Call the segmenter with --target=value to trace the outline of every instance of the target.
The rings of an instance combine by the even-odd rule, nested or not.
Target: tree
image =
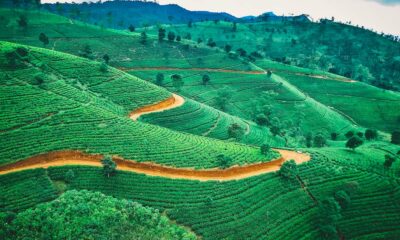
[[[226,89],[223,89],[217,93],[216,104],[216,105],[220,110],[225,111],[226,109],[226,104],[229,100],[231,97],[231,95],[229,91],[225,88]]]
[[[357,136],[361,138],[365,135],[364,134],[363,132],[357,132]]]
[[[40,86],[43,84],[44,84],[45,80],[43,79],[45,79],[45,75],[42,73],[37,73],[37,75],[36,73],[34,77],[35,83],[33,84]]]
[[[373,129],[368,129],[364,132],[366,133],[364,134],[366,139],[368,140],[372,140],[377,138],[378,134],[377,130]]]
[[[85,58],[92,59],[93,59],[91,47],[89,45],[85,45],[84,47],[79,53],[80,56]]]
[[[209,38],[207,44],[207,46],[212,47],[216,47],[216,44],[212,38]]]
[[[260,147],[261,154],[267,156],[271,149],[271,148],[268,144],[265,144],[261,145],[261,149]]]
[[[239,48],[238,50],[237,48],[237,54],[238,52],[239,56],[244,57],[248,56],[247,55],[246,49],[245,51],[243,48]]]
[[[231,158],[226,156],[222,154],[217,156],[217,161],[219,168],[224,169],[226,169],[230,167],[232,163],[232,159]]]
[[[224,48],[225,52],[229,53],[232,49],[232,46],[228,44],[227,45],[226,44]]]
[[[194,234],[190,233],[185,229],[173,223],[156,209],[145,207],[138,203],[130,200],[120,199],[105,195],[99,192],[92,192],[85,190],[72,190],[64,193],[53,201],[37,205],[27,210],[19,211],[17,215],[4,217],[5,210],[0,213],[0,221],[2,225],[0,229],[0,234],[5,230],[5,236],[0,238],[4,240],[31,239],[119,239],[123,240],[128,239],[161,239],[192,240],[197,239]]]
[[[394,131],[393,133],[392,131],[391,139],[391,143],[396,144],[400,144],[400,131]]]
[[[341,217],[340,211],[341,211],[340,205],[338,203],[334,198],[328,198],[324,200],[319,204],[320,225],[321,237],[324,239],[337,239],[338,233],[337,235],[336,225],[338,221]]]
[[[318,148],[325,146],[326,142],[326,140],[323,136],[322,134],[316,134],[318,135],[314,136],[314,146],[316,147],[320,147]]]
[[[175,39],[175,33],[171,31],[169,32],[168,33],[168,40],[170,41],[174,41]]]
[[[71,183],[75,177],[75,174],[73,170],[71,169],[69,170],[65,173],[64,179],[66,181],[64,182]]]
[[[338,191],[337,191],[334,196],[335,200],[338,202],[342,209],[346,209],[349,205],[351,200],[350,197],[346,191],[342,190]]]
[[[26,27],[27,29],[28,24],[28,20],[26,16],[24,15],[20,15],[18,21],[19,28],[20,27],[25,29]]]
[[[345,135],[345,137],[349,139],[354,136],[354,132],[352,131],[348,131]]]
[[[291,180],[295,179],[298,175],[298,170],[296,162],[294,160],[291,160],[284,162],[281,167],[279,171],[278,170],[279,175],[285,179],[291,179]]]
[[[180,91],[184,84],[183,80],[182,79],[181,75],[177,74],[175,74],[171,76],[173,87],[177,90],[175,91]]]
[[[108,177],[112,176],[116,174],[116,169],[117,165],[116,164],[112,159],[110,156],[105,156],[101,162],[102,162],[103,168],[103,174]]]
[[[110,58],[108,54],[104,54],[103,56],[103,60],[104,60],[106,64],[109,64]]]
[[[190,20],[187,25],[188,25],[189,28],[192,28],[192,20]]]
[[[163,85],[163,82],[165,78],[163,73],[158,73],[156,76],[156,85],[161,86]]]
[[[179,34],[176,38],[176,41],[179,42],[181,41],[181,36]]]
[[[237,140],[241,140],[245,133],[245,131],[239,124],[235,123],[233,124],[231,124],[228,130],[228,134],[230,138],[235,138]]]
[[[308,148],[312,147],[312,142],[313,136],[312,138],[312,133],[308,133],[306,136],[306,145]]]
[[[269,122],[269,120],[267,116],[265,114],[261,113],[256,116],[256,120],[255,120],[258,125],[263,126],[267,126]]]
[[[272,71],[268,70],[267,73],[267,77],[270,78],[271,78],[272,74]]]
[[[158,37],[159,41],[163,41],[165,39],[166,35],[166,30],[162,28],[159,28],[158,33]]]
[[[128,28],[130,32],[134,32],[135,30],[135,28],[131,23]]]
[[[210,81],[210,77],[206,74],[204,75],[203,75],[202,79],[203,85],[207,85]]]
[[[351,148],[354,152],[355,149],[363,144],[363,142],[358,136],[354,136],[352,137],[347,141],[346,146],[347,148]]]
[[[108,72],[108,65],[107,64],[103,62],[103,63],[100,64],[100,68],[99,68],[102,73],[104,73]]]
[[[141,34],[140,41],[141,44],[145,45],[147,42],[147,33],[143,31]]]
[[[385,155],[385,159],[384,166],[385,168],[389,169],[395,161],[397,159],[394,157],[389,155]]]
[[[49,44],[49,39],[44,33],[40,33],[39,36],[39,40],[43,43],[44,47]]]
[[[337,140],[338,134],[334,132],[332,133],[331,134],[331,140],[335,140],[333,141]]]
[[[232,26],[232,31],[235,32],[237,31],[237,24],[235,21]]]
[[[17,49],[10,51],[6,52],[5,55],[7,62],[10,67],[15,68],[23,65],[24,63],[29,62],[29,53],[27,49],[23,47],[18,47]]]

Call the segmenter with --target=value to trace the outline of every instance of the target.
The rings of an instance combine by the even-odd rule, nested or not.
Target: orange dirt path
[[[228,169],[217,169],[197,170],[186,168],[180,168],[168,167],[148,162],[137,162],[132,160],[128,160],[115,156],[113,158],[117,165],[117,169],[119,170],[160,177],[175,179],[181,179],[205,181],[224,181],[237,180],[272,172],[279,170],[281,166],[285,161],[293,159],[299,164],[309,161],[312,158],[307,154],[287,150],[275,149],[281,154],[280,158],[273,160],[269,162],[259,163],[243,166],[234,166]],[[39,155],[11,164],[0,167],[0,175],[29,169],[54,167],[58,166],[75,165],[93,166],[102,167],[101,160],[104,156],[97,154],[88,154],[78,151],[57,151]]]
[[[136,121],[141,115],[157,112],[160,112],[172,109],[183,105],[185,101],[183,97],[182,97],[178,95],[174,94],[171,97],[158,103],[142,107],[130,113],[129,116],[132,120]]]

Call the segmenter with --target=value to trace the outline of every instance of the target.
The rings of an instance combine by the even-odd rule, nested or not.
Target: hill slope
[[[249,56],[252,52],[254,57],[261,55],[273,60],[302,67],[327,71],[371,84],[386,89],[400,90],[400,43],[395,41],[390,37],[383,36],[365,29],[324,20],[320,23],[297,21],[269,21],[253,23],[241,23],[234,26],[229,22],[207,22],[197,23],[190,28],[186,25],[163,25],[168,31],[172,31],[176,34],[182,36],[190,35],[193,40],[206,42],[210,39],[222,48],[229,44],[233,50],[244,49]],[[152,33],[157,32],[157,27],[149,28]]]
[[[127,115],[129,107],[138,107],[150,102],[157,102],[160,97],[168,97],[170,93],[111,68],[103,75],[99,64],[84,59],[47,50],[27,47],[1,42],[1,76],[2,82],[1,93],[3,114],[1,121],[1,164],[11,163],[35,155],[51,151],[68,149],[84,151],[90,153],[111,154],[138,161],[150,161],[171,166],[209,168],[218,166],[217,156],[223,154],[232,158],[232,164],[242,164],[246,162],[257,162],[273,158],[274,154],[267,157],[262,155],[257,148],[175,132],[152,125],[132,121]],[[26,57],[17,56],[17,65],[10,66],[9,53],[20,53],[26,52]],[[15,146],[18,146],[19,152],[14,152]],[[35,111],[28,107],[34,105]]]

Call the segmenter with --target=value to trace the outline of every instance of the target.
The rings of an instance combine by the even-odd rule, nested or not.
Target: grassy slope
[[[318,101],[326,105],[338,110],[351,118],[359,125],[384,131],[390,132],[398,129],[398,125],[400,120],[400,114],[398,110],[400,107],[400,93],[387,90],[383,90],[358,81],[349,83],[345,78],[341,79],[339,76],[319,71],[310,71],[310,70],[277,63],[269,61],[260,61],[257,65],[271,70]],[[323,76],[327,79],[321,79],[317,77],[313,77],[313,75]]]
[[[25,63],[16,69],[12,69],[6,64],[5,53],[19,46],[2,41],[0,59],[2,85],[1,86],[2,110],[1,125],[1,164],[13,162],[30,156],[55,150],[70,149],[76,149],[94,153],[115,154],[125,158],[141,161],[153,161],[158,163],[180,167],[193,167],[206,168],[219,166],[216,160],[219,154],[224,154],[233,158],[234,163],[257,162],[273,157],[262,156],[258,148],[215,140],[176,132],[156,126],[132,121],[127,116],[129,109],[157,102],[162,95],[164,100],[170,93],[117,70],[110,68],[108,74],[102,74],[98,63],[93,62],[73,56],[37,48],[29,48],[29,63]],[[37,74],[41,74],[45,80],[42,85],[36,85],[34,79]],[[33,105],[36,111],[31,111]]]
[[[272,106],[272,113],[271,118],[275,117],[280,119],[281,124],[286,131],[286,136],[289,140],[289,145],[304,144],[302,140],[307,133],[321,133],[328,137],[331,132],[344,133],[352,129],[357,129],[350,121],[340,114],[325,106],[301,91],[278,74],[269,79],[265,74],[256,75],[233,73],[216,73],[204,71],[162,71],[167,76],[177,73],[183,76],[185,83],[181,91],[184,95],[213,107],[218,108],[217,99],[222,91],[226,91],[230,93],[230,98],[227,103],[225,111],[236,116],[253,121],[257,115],[256,106],[260,106],[260,102],[266,94],[265,92],[270,91],[274,92],[273,97],[267,98],[266,103]],[[132,71],[132,74],[136,75],[144,79],[153,79],[157,72],[153,71]],[[211,79],[210,83],[205,87],[201,82],[201,78],[203,74],[208,74]],[[174,89],[170,81],[166,81],[164,85],[167,89]]]
[[[400,44],[387,39],[373,32],[343,24],[328,22],[326,24],[290,22],[266,22],[243,24],[237,24],[237,31],[233,31],[232,23],[224,22],[215,23],[211,22],[195,23],[191,29],[186,24],[178,25],[163,25],[169,31],[174,31],[177,35],[186,36],[189,32],[193,40],[202,39],[204,43],[211,37],[219,47],[223,47],[229,43],[234,49],[243,48],[249,53],[257,51],[269,58],[299,66],[327,71],[334,68],[336,73],[356,79],[362,79],[367,82],[376,84],[382,82],[399,87],[400,83],[399,59],[400,49]],[[150,29],[152,33],[157,32],[157,26]],[[296,41],[294,45],[291,40]]]
[[[351,192],[351,201],[347,208],[341,210],[341,216],[336,227],[345,238],[394,239],[400,234],[399,216],[400,206],[400,187],[397,181],[399,176],[398,169],[400,162],[396,163],[390,171],[386,171],[383,167],[384,156],[387,152],[374,148],[378,146],[389,149],[395,146],[375,142],[371,142],[354,152],[341,148],[313,149],[314,157],[312,161],[299,167],[299,175],[307,190],[296,180],[292,181],[285,180],[273,173],[237,181],[223,182],[203,182],[179,180],[172,180],[120,172],[114,178],[105,178],[99,169],[88,167],[70,167],[52,168],[48,170],[48,175],[43,171],[39,170],[16,173],[0,177],[7,206],[11,209],[20,209],[19,202],[26,201],[33,205],[44,200],[40,197],[31,199],[23,193],[24,175],[36,174],[44,178],[48,176],[53,180],[62,181],[67,170],[72,168],[76,176],[68,186],[73,189],[85,189],[98,191],[121,198],[132,199],[145,205],[165,210],[168,216],[182,224],[189,226],[199,235],[206,239],[319,239],[319,213],[318,204],[326,198],[332,197],[336,191],[344,189]],[[47,192],[39,187],[37,195],[45,197]],[[15,179],[18,184],[7,182],[9,178]],[[316,198],[317,203],[310,197]],[[32,185],[39,184],[34,181]],[[393,150],[399,150],[398,146]]]
[[[71,21],[63,17],[43,12],[23,11],[14,13],[6,9],[0,9],[0,14],[9,19],[7,24],[0,26],[0,39],[37,46],[43,47],[42,43],[38,40],[38,36],[41,32],[45,32],[50,38],[50,44],[46,47],[51,49],[69,53],[76,55],[80,54],[85,45],[89,45],[93,52],[92,56],[96,59],[102,59],[103,54],[108,54],[111,58],[110,65],[120,68],[169,66],[184,68],[200,67],[209,68],[227,68],[241,70],[246,70],[253,69],[252,66],[230,58],[216,50],[191,47],[187,49],[184,44],[166,42],[162,43],[158,42],[154,37],[150,36],[146,44],[141,44],[139,34],[120,31],[108,30],[74,21]],[[228,123],[235,122],[241,125],[245,125],[243,120],[234,117],[203,105],[207,112],[214,113],[207,116],[203,116],[204,120],[209,124],[210,128],[205,131],[215,131],[219,134],[211,134],[208,136],[226,140],[227,130],[227,124],[223,125],[218,125],[215,129],[211,129],[215,121],[215,114],[219,115],[224,123]],[[275,146],[282,146],[282,141],[278,138],[273,138],[268,131],[261,130],[251,122],[250,124],[251,130],[247,137],[241,140],[246,143],[257,144],[267,141],[271,142]],[[20,29],[16,23],[19,14],[24,14],[30,19],[27,30]],[[198,125],[192,124],[189,128],[188,132],[197,134],[201,132],[204,133],[204,128],[198,128]],[[178,130],[180,126],[176,125],[171,128]],[[192,108],[187,111],[196,111]]]

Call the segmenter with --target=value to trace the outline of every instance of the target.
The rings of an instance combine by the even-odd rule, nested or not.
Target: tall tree
[[[358,136],[354,136],[352,137],[347,141],[346,146],[347,148],[351,148],[354,152],[355,149],[363,144],[363,142]]]
[[[163,28],[159,28],[158,33],[158,37],[159,41],[163,41],[165,39],[166,35],[166,30]]]
[[[103,174],[108,177],[112,176],[116,174],[116,169],[117,165],[116,164],[112,159],[110,156],[105,156],[101,162],[102,162],[103,168]]]
[[[40,33],[39,38],[39,39],[43,44],[45,48],[49,43],[49,39],[44,33]]]

